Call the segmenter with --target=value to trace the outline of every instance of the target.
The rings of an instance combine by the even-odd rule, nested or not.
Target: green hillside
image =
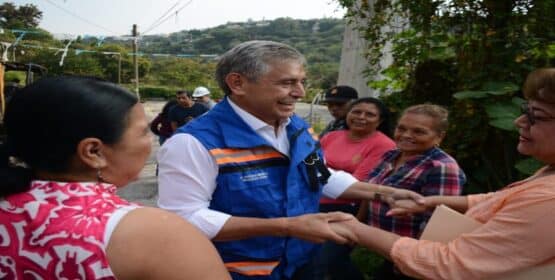
[[[288,18],[280,18],[272,21],[253,21],[232,23],[201,30],[186,30],[166,35],[145,35],[139,39],[139,80],[141,84],[141,96],[146,97],[158,97],[171,96],[178,89],[192,89],[201,85],[208,87],[216,98],[222,97],[222,93],[217,86],[213,78],[217,56],[239,43],[248,40],[272,40],[289,44],[297,48],[307,57],[308,67],[307,100],[317,93],[333,85],[337,80],[344,25],[344,20],[330,18],[306,20],[299,20]],[[132,80],[134,76],[132,43],[130,38],[108,38],[104,40],[92,37],[80,37],[59,39],[48,31],[38,28],[42,15],[36,6],[32,5],[17,6],[9,2],[0,5],[0,17],[5,19],[0,22],[0,41],[10,43],[17,42],[16,47],[10,47],[8,54],[9,61],[38,63],[47,67],[50,75],[72,74],[96,76],[131,87]]]

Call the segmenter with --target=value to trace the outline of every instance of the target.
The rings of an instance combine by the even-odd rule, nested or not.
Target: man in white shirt
[[[302,270],[318,248],[313,242],[333,241],[341,243],[349,242],[349,235],[333,231],[332,222],[352,219],[352,216],[342,213],[318,213],[318,202],[321,194],[334,198],[372,199],[379,193],[390,193],[393,189],[358,182],[349,173],[329,171],[324,167],[319,144],[312,138],[307,124],[294,114],[295,103],[304,96],[305,59],[297,50],[284,44],[267,41],[249,41],[236,46],[221,57],[216,70],[216,79],[226,95],[225,99],[207,113],[183,127],[162,146],[158,154],[159,172],[159,207],[175,212],[195,225],[213,241],[234,279],[308,279],[309,272]]]

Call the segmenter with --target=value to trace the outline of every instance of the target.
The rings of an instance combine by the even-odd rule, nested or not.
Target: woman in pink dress
[[[139,206],[119,198],[114,192],[137,178],[149,154],[152,140],[143,108],[135,96],[126,90],[110,83],[91,78],[75,77],[57,77],[42,79],[26,87],[13,98],[6,110],[5,120],[6,142],[0,145],[0,279],[230,279],[212,244],[192,226],[176,215],[157,209]]]

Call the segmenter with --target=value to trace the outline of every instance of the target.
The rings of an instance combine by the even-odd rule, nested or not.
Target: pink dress
[[[0,279],[116,279],[109,266],[105,250],[112,232],[116,225],[125,214],[138,207],[118,197],[115,193],[116,189],[115,185],[96,183],[65,183],[45,181],[33,181],[28,191],[8,196],[0,200]]]

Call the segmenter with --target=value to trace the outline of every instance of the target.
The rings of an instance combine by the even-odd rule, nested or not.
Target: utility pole
[[[140,101],[139,85],[138,64],[138,38],[137,25],[133,24],[132,32],[133,40],[133,50],[134,54],[133,57],[135,86],[135,92]]]
[[[121,54],[118,54],[118,84],[121,84],[121,65],[122,59]]]

